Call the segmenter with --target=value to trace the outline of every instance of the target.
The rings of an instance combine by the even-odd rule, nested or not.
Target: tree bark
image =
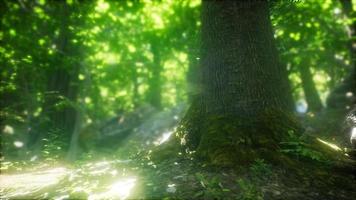
[[[202,74],[203,98],[205,102],[205,109],[208,114],[224,115],[228,115],[240,117],[254,117],[257,113],[270,107],[274,107],[292,111],[290,103],[286,68],[280,63],[275,45],[274,45],[272,28],[269,16],[268,6],[267,2],[259,1],[244,2],[242,1],[235,2],[229,1],[204,1],[202,11]]]
[[[193,101],[188,112],[182,121],[178,130],[182,143],[186,143],[188,147],[197,150],[198,155],[209,159],[212,163],[229,164],[254,159],[261,152],[276,150],[280,141],[288,131],[298,131],[299,125],[289,113],[293,111],[293,105],[286,67],[279,62],[277,50],[275,46],[267,1],[203,1],[202,8],[202,42],[200,70],[201,76],[201,93]]]

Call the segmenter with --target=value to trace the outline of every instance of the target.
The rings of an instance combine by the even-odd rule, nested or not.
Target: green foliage
[[[305,98],[303,93],[302,82],[299,72],[303,65],[311,69],[314,79],[315,84],[322,99],[325,100],[328,90],[341,81],[341,80],[351,67],[349,57],[350,56],[347,47],[348,39],[345,30],[345,25],[349,23],[345,17],[339,1],[323,0],[311,0],[307,1],[292,2],[290,1],[280,1],[273,6],[272,13],[272,20],[274,27],[275,37],[277,41],[277,46],[281,54],[281,58],[287,65],[295,99],[298,100]]]
[[[326,162],[327,160],[325,156],[321,152],[314,149],[310,147],[310,143],[309,145],[302,137],[299,137],[292,132],[288,132],[289,136],[289,140],[284,142],[281,142],[282,148],[280,151],[287,154],[294,156],[298,159],[309,159],[320,162]]]
[[[236,181],[239,187],[240,187],[241,193],[238,197],[237,199],[240,200],[263,200],[263,194],[261,190],[259,190],[258,186],[247,180],[243,179],[239,179]]]
[[[31,127],[35,124],[42,124],[43,119],[48,120],[41,131],[49,133],[48,129],[68,129],[64,131],[72,132],[74,117],[73,110],[81,112],[84,116],[84,123],[94,121],[102,121],[115,115],[122,111],[129,111],[145,103],[151,94],[151,90],[159,91],[154,99],[162,99],[158,104],[165,108],[172,106],[186,99],[186,73],[189,63],[197,58],[196,52],[200,22],[199,18],[200,10],[200,1],[141,1],[137,2],[123,1],[109,1],[101,0],[84,2],[75,0],[71,1],[26,1],[22,2],[6,1],[1,3],[1,25],[0,38],[3,43],[0,48],[0,53],[5,56],[0,58],[1,68],[1,79],[0,94],[3,102],[0,114],[3,119],[20,118],[24,125]],[[154,71],[159,68],[159,73]]]
[[[272,175],[272,166],[264,161],[263,159],[256,159],[252,165],[250,166],[250,170],[254,176],[257,176],[258,178],[267,179]]]
[[[164,108],[186,100],[188,88],[186,77],[199,63],[200,11],[200,0],[176,1],[172,0],[158,1],[81,1],[5,1],[1,3],[1,26],[0,37],[2,44],[0,48],[1,78],[0,94],[3,101],[0,117],[7,119],[17,118],[30,127],[44,119],[54,122],[53,128],[66,128],[60,126],[69,126],[73,119],[63,120],[71,117],[70,110],[79,110],[84,114],[87,121],[103,120],[115,115],[120,111],[129,111],[146,102],[156,90],[162,102],[156,103]],[[303,98],[301,82],[298,72],[303,60],[311,68],[317,88],[324,98],[327,91],[340,82],[350,65],[345,26],[350,24],[350,20],[344,18],[340,4],[332,1],[315,0],[298,2],[280,1],[273,3],[272,18],[277,45],[283,62],[287,64],[296,101]],[[199,93],[201,88],[194,88],[193,94]],[[205,119],[198,119],[193,121],[197,123]],[[193,140],[200,141],[198,135]],[[250,142],[242,137],[241,141]],[[194,74],[191,79],[197,79]]]
[[[225,189],[221,183],[221,179],[220,181],[219,177],[214,177],[210,178],[205,175],[201,173],[196,173],[195,176],[197,180],[201,185],[203,188],[204,189],[198,192],[194,195],[194,198],[213,199],[221,199],[225,197],[226,197],[226,193],[230,192],[230,190],[226,188]]]
[[[64,139],[60,136],[64,134],[62,130],[57,129],[53,129],[48,132],[48,133],[46,137],[42,139],[43,147],[41,150],[41,157],[42,157],[46,160],[51,161],[55,161],[61,159],[59,158],[63,158],[66,152],[65,149],[67,149],[69,145],[65,141]]]

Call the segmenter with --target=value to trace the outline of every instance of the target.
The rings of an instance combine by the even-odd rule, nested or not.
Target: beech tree
[[[200,69],[201,77],[201,93],[194,98],[191,107],[181,125],[180,130],[181,135],[191,148],[196,148],[199,155],[209,158],[212,162],[225,163],[255,159],[260,153],[264,154],[271,150],[278,148],[278,143],[288,131],[298,131],[298,125],[289,114],[293,109],[293,102],[290,91],[286,68],[279,61],[278,54],[274,42],[272,27],[269,15],[269,4],[265,1],[202,1],[202,44]]]

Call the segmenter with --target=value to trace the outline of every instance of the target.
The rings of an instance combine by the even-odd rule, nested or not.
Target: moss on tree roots
[[[279,152],[280,146],[280,142],[287,140],[290,135],[300,134],[304,131],[301,126],[292,114],[276,109],[272,109],[266,110],[260,113],[252,120],[226,116],[203,115],[200,110],[190,110],[182,121],[178,131],[179,136],[189,149],[196,150],[196,155],[214,165],[221,165],[225,166],[239,164],[249,164],[258,158],[268,160],[271,162],[286,162],[286,156]]]

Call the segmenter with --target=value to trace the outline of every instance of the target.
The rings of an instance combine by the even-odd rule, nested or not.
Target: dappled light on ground
[[[35,172],[29,172],[4,175],[3,171],[0,177],[0,185],[1,199],[26,198],[42,198],[65,199],[124,199],[129,198],[135,188],[138,177],[133,172],[134,170],[132,166],[128,165],[131,162],[128,160],[112,160],[108,161],[98,161],[88,162],[74,166],[52,168],[48,169],[44,169],[44,166],[48,168],[48,166],[39,164],[38,166],[34,166],[30,169],[26,166],[26,170],[31,170]]]
[[[107,191],[101,193],[90,195],[89,198],[90,200],[103,199],[124,199],[128,198],[132,189],[134,188],[136,180],[135,178],[127,178],[129,179],[120,180],[116,182],[109,187]]]
[[[54,168],[48,170],[36,172],[32,172],[20,174],[6,175],[0,175],[0,188],[1,198],[14,198],[18,196],[22,196],[37,192],[56,184],[65,176],[67,175],[68,171],[66,168]],[[45,198],[45,196],[42,197]]]

